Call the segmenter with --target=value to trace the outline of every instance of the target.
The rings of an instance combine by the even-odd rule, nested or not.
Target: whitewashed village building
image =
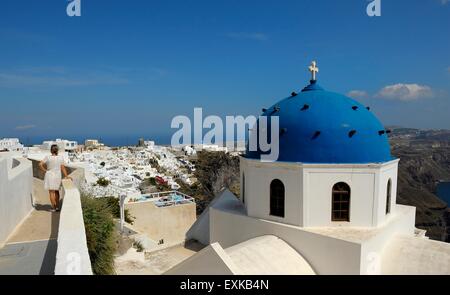
[[[9,151],[23,151],[24,147],[20,142],[18,138],[2,138],[4,139],[0,139],[0,151],[4,151],[2,150]]]
[[[78,148],[78,142],[76,141],[72,141],[64,139],[57,139],[54,141],[44,141],[41,146],[41,149],[50,151],[51,146],[53,145],[57,145],[60,151],[75,152]]]
[[[392,158],[387,135],[388,132],[369,109],[356,101],[345,96],[323,90],[316,82],[315,74],[318,70],[314,62],[309,70],[314,74],[310,84],[300,92],[282,100],[263,112],[263,116],[278,116],[280,124],[279,153],[278,161],[272,162],[261,161],[262,151],[247,151],[240,161],[241,195],[239,199],[228,191],[223,191],[199,217],[187,234],[187,239],[194,239],[208,246],[170,270],[166,274],[408,274],[450,274],[450,244],[429,240],[425,235],[425,231],[415,228],[415,207],[396,204],[398,159]]]

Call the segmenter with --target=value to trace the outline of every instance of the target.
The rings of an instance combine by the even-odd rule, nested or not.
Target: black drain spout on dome
[[[355,130],[351,130],[348,134],[349,137],[351,138],[355,135],[357,131]]]
[[[279,106],[275,106],[272,112],[270,113],[273,114],[280,111],[280,107]]]
[[[304,104],[304,105],[301,109],[301,111],[304,111],[309,109],[309,105],[308,104]]]
[[[321,133],[321,131],[316,131],[312,137],[313,140],[317,138],[318,138]]]
[[[280,109],[280,107],[279,106],[275,106],[274,109],[277,113]]]

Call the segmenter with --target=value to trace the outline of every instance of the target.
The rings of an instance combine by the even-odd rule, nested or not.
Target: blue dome
[[[341,94],[325,91],[312,80],[310,84],[299,93],[280,101],[265,111],[261,116],[279,116],[280,133],[279,138],[279,154],[278,161],[310,163],[322,163],[337,164],[352,163],[356,164],[363,163],[378,163],[392,160],[386,129],[370,110],[358,102]],[[260,159],[261,154],[267,154],[258,149],[257,151],[249,151],[247,144],[246,158]],[[270,118],[268,118],[267,135],[270,143]],[[258,132],[259,120],[257,126],[251,132]]]

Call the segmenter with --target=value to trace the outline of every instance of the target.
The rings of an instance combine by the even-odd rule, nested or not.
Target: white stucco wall
[[[0,156],[0,247],[6,242],[7,238],[11,235],[14,230],[28,215],[31,212],[33,204],[32,197],[32,167],[31,162],[23,158],[13,158],[7,153],[1,153]]]
[[[396,202],[397,193],[398,169],[398,160],[388,163],[380,168],[380,172],[378,175],[376,191],[375,194],[374,223],[378,225],[381,225],[386,222],[390,215],[394,215],[397,207],[395,206]],[[391,179],[391,209],[390,214],[386,214],[387,188],[388,180]]]
[[[279,223],[250,217],[232,212],[219,210],[214,208],[210,208],[210,239],[211,243],[218,242],[223,248],[227,248],[250,239],[266,235],[273,235],[282,239],[299,253],[309,264],[313,269],[316,274],[359,274],[360,270],[360,257],[361,247],[360,243],[352,242],[325,236],[306,231],[299,227]]]
[[[186,233],[186,240],[190,240],[192,239],[197,241],[203,244],[204,245],[208,245],[209,243],[209,208],[208,208],[204,210],[200,216],[198,216],[196,220]]]
[[[210,245],[210,208],[215,206],[220,207],[226,207],[229,202],[238,202],[235,196],[228,190],[223,190],[212,200],[208,206],[197,218],[193,225],[189,229],[186,234],[186,240],[195,240],[205,245]],[[243,206],[239,203],[236,203],[240,206]],[[242,211],[245,212],[245,210]]]
[[[82,210],[80,198],[80,193],[71,180],[63,180],[63,203],[60,215],[58,234],[58,245],[56,257],[55,275],[92,275],[91,263],[88,250]]]
[[[302,178],[301,167],[295,164],[278,162],[270,163],[266,163],[258,161],[246,159],[241,156],[241,181],[243,173],[245,176],[245,203],[247,210],[249,216],[300,226],[302,225],[303,218],[302,203]],[[282,181],[285,188],[285,214],[284,218],[270,215],[270,185],[273,179],[278,179]]]
[[[396,200],[398,160],[380,164],[310,164],[279,162],[266,163],[241,157],[241,182],[245,178],[245,204],[249,216],[298,226],[313,227],[321,226],[376,227],[382,225],[386,219],[386,192],[388,179],[392,180],[391,205],[391,213],[394,213]],[[332,204],[332,187],[339,182],[346,182],[351,188],[350,215],[350,222],[337,222],[331,220]],[[270,184],[275,178],[282,181],[285,187],[285,218],[270,216]]]
[[[391,215],[386,223],[380,227],[366,228],[348,228],[334,229],[334,227],[305,228],[249,217],[237,212],[223,208],[210,208],[210,239],[212,243],[217,242],[226,249],[250,239],[266,235],[274,235],[286,242],[302,256],[312,268],[316,274],[379,274],[383,250],[395,236],[414,236],[415,207],[398,205],[395,215]]]
[[[369,274],[373,275],[377,274],[381,274],[383,251],[388,244],[398,236],[413,237],[415,228],[415,215],[416,207],[395,204],[392,208],[395,208],[395,213],[389,214],[385,223],[377,229],[377,234],[362,243],[361,258],[361,274]]]
[[[304,226],[373,226],[372,218],[375,178],[376,171],[370,170],[366,168],[355,169],[350,167],[348,168],[314,168],[304,167],[305,181],[305,199],[304,203],[305,217]],[[351,192],[350,203],[350,222],[336,222],[331,220],[332,206],[332,187],[338,182],[346,182],[350,187]]]

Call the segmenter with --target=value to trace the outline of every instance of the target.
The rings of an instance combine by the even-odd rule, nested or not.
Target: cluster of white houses
[[[4,138],[0,140],[0,151],[22,151],[24,146],[20,143],[19,139],[15,138]]]

